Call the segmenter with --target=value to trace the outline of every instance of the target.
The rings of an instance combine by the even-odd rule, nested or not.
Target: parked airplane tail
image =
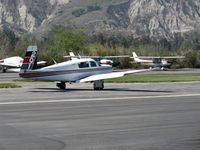
[[[37,50],[37,46],[28,46],[23,62],[20,72],[22,73],[27,71],[29,70],[33,70],[37,68],[37,56],[36,58]]]
[[[75,55],[72,51],[69,51],[69,55],[71,58],[71,60],[75,60],[80,59],[76,56]]]
[[[75,55],[70,49],[69,54],[70,57],[75,57]]]
[[[135,52],[132,52],[133,57],[130,58],[132,58],[136,61],[134,62],[140,62],[142,60],[140,59],[139,58]]]
[[[133,58],[138,58],[137,54],[134,52],[132,52],[133,56]]]

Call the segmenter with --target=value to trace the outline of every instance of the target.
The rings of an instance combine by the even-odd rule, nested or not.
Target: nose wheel
[[[96,81],[95,80],[93,86],[94,90],[103,90],[104,88],[104,81],[100,80]]]
[[[63,91],[66,87],[66,86],[65,82],[60,82],[62,83],[58,83],[56,84],[58,88],[62,89]]]

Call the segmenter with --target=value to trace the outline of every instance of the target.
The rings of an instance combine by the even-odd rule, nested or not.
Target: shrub
[[[191,51],[186,54],[184,62],[183,61],[184,67],[193,68],[200,68],[200,53],[197,51]]]

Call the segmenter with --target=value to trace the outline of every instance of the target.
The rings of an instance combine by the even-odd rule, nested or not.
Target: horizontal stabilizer
[[[37,65],[42,65],[46,64],[46,61],[41,61],[37,62]]]

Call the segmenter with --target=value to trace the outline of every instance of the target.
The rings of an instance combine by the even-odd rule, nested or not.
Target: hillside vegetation
[[[142,39],[134,39],[131,37],[126,37],[121,35],[115,36],[108,36],[101,34],[91,36],[85,33],[84,31],[71,28],[61,27],[59,26],[50,32],[48,37],[41,40],[37,40],[36,38],[25,39],[21,39],[16,45],[15,50],[11,55],[17,55],[24,56],[25,52],[28,45],[38,45],[39,52],[38,54],[40,60],[46,60],[49,64],[53,63],[53,59],[59,62],[67,60],[62,56],[68,55],[68,50],[73,50],[75,54],[86,55],[92,56],[93,55],[97,56],[116,55],[131,55],[132,51],[136,51],[139,56],[165,56],[182,55],[187,57],[183,60],[174,60],[174,65],[172,66],[176,68],[183,67],[193,67],[197,68],[200,67],[200,53],[198,45],[191,46],[189,43],[185,42],[181,39],[177,39],[177,41],[170,43],[165,40],[156,41],[151,39],[147,37],[143,37]],[[138,67],[138,65],[129,64],[132,60],[126,59],[115,59],[116,62],[120,62],[120,65],[118,67],[126,68],[129,67]]]

